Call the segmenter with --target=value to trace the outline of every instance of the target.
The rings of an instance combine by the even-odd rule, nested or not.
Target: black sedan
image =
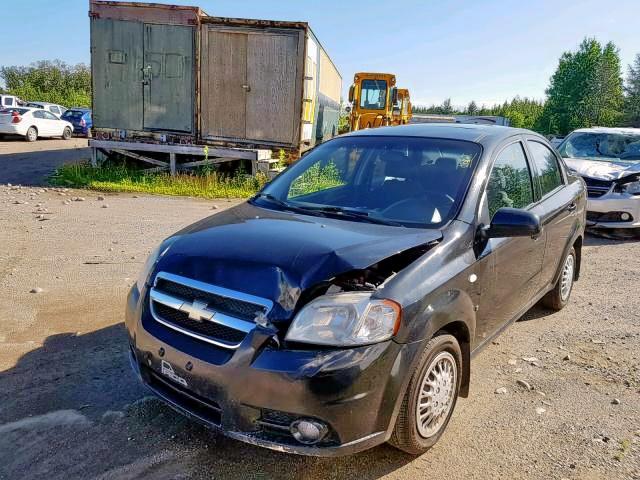
[[[282,451],[313,455],[336,455],[356,452],[387,441],[408,453],[420,454],[435,444],[447,426],[458,397],[468,396],[471,357],[539,300],[554,309],[563,309],[579,276],[585,221],[585,186],[581,179],[571,174],[544,138],[528,130],[476,125],[413,125],[360,131],[333,139],[313,149],[246,203],[203,220],[166,239],[150,257],[129,295],[126,317],[133,368],[148,387],[177,410],[233,438]]]

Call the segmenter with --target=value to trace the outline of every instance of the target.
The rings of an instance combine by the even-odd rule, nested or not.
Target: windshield
[[[63,113],[61,118],[66,119],[70,118],[78,120],[82,118],[85,112],[76,110],[67,110]]]
[[[348,220],[427,228],[439,227],[454,217],[463,199],[473,171],[481,153],[481,147],[477,144],[465,141],[410,137],[340,137],[317,147],[265,187],[252,201],[266,208],[287,209],[313,215],[331,216]]]
[[[604,161],[635,161],[640,160],[640,133],[631,133],[613,132],[609,133],[583,132],[573,132],[559,147],[559,151],[564,158],[582,158],[599,160]]]
[[[361,108],[378,110],[384,110],[386,106],[387,82],[383,80],[378,80],[364,79],[361,84],[360,105]]]

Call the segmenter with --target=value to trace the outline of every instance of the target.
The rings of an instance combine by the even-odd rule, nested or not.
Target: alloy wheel
[[[454,402],[457,382],[457,366],[456,361],[452,354],[447,351],[442,351],[430,363],[423,378],[416,407],[416,419],[418,431],[422,437],[427,438],[434,436],[446,422]]]
[[[560,282],[560,293],[562,301],[566,301],[568,298],[571,291],[573,282],[575,266],[575,261],[574,256],[570,254],[566,259],[562,271]]]

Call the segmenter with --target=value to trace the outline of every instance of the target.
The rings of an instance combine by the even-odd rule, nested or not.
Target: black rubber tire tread
[[[412,455],[421,455],[431,448],[439,439],[445,431],[456,405],[462,378],[462,353],[458,341],[454,336],[447,334],[436,335],[426,345],[416,368],[412,375],[398,414],[392,435],[388,442],[396,448]],[[417,400],[417,391],[421,386],[423,376],[428,365],[435,356],[445,350],[450,352],[456,360],[457,366],[457,383],[452,407],[446,420],[437,434],[427,439],[423,438],[418,432],[415,417],[415,404]]]
[[[62,138],[65,140],[67,140],[71,139],[73,134],[72,130],[68,127],[66,127],[63,132]]]
[[[545,295],[542,300],[542,304],[546,307],[556,311],[558,311],[562,309],[568,304],[570,300],[573,287],[573,282],[572,284],[572,288],[566,300],[564,302],[561,297],[561,277],[559,277],[554,288]],[[563,268],[565,262],[569,255],[573,255],[574,259],[574,267],[576,264],[576,256],[575,249],[572,247],[568,254],[563,259],[561,268]]]

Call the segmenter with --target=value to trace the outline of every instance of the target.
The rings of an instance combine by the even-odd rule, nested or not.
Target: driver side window
[[[533,203],[533,192],[530,168],[529,168],[522,144],[519,141],[508,146],[501,152],[496,160],[492,170],[487,188],[487,195],[490,217],[491,219],[497,210],[503,207],[524,208]]]

